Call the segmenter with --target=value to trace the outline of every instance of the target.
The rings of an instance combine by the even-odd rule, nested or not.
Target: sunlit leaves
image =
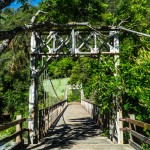
[[[30,5],[28,4],[30,3],[25,3],[19,8],[22,8],[22,12],[23,11],[29,10]]]
[[[48,19],[52,21],[61,23],[74,21],[79,22],[86,22],[84,21],[91,22],[100,22],[102,19],[101,15],[106,9],[108,5],[98,0],[93,1],[91,0],[82,1],[78,0],[51,0],[47,0],[42,3],[42,7],[44,11],[49,12],[46,16],[45,19],[46,20]],[[42,19],[44,19],[43,17]]]

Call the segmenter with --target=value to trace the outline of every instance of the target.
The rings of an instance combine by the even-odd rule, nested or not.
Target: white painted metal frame
[[[108,40],[105,41],[101,36],[101,34],[99,34],[95,31],[91,31],[87,34],[89,35],[83,36],[77,29],[73,28],[71,30],[67,30],[71,32],[68,34],[63,33],[59,34],[59,31],[57,31],[51,30],[46,38],[40,33],[36,32],[32,32],[31,39],[31,57],[30,62],[31,80],[29,94],[29,119],[28,126],[30,133],[30,137],[31,143],[37,143],[38,141],[38,95],[37,91],[38,87],[38,77],[47,66],[50,61],[54,59],[52,58],[57,58],[63,56],[73,56],[75,57],[81,55],[87,56],[94,55],[99,57],[102,54],[113,54],[114,56],[116,70],[119,64],[118,60],[119,56],[119,40],[116,31],[112,32],[110,32],[110,37],[114,37],[115,35],[114,42],[115,43],[110,44]],[[41,68],[38,68],[38,57],[41,56],[45,56],[47,61],[43,64]],[[81,95],[83,95],[82,89],[82,85],[81,87],[76,87],[71,87],[69,88],[77,89],[77,88],[81,90]],[[105,44],[108,48],[107,51],[103,52],[103,48]],[[119,125],[118,128],[118,137],[120,136],[119,131]],[[117,72],[116,75],[117,77]]]
[[[122,122],[119,121],[120,118],[123,118],[122,114],[122,110],[120,106],[120,103],[119,98],[121,95],[122,94],[118,91],[115,92],[119,92],[115,94],[117,95],[113,95],[113,99],[114,107],[115,105],[117,110],[116,111],[113,107],[112,114],[112,118],[110,126],[110,131],[112,138],[112,140],[116,141],[116,139],[114,139],[114,136],[117,136],[117,143],[119,144],[123,144],[123,131],[120,131],[120,128],[123,128],[123,126]],[[112,41],[113,46],[110,46],[110,51],[114,53],[119,53],[119,42],[118,31],[111,31],[109,36],[114,35],[116,36],[113,36]],[[114,75],[116,79],[116,81],[120,80],[118,79],[119,71],[118,73],[119,68],[118,68],[120,63],[119,56],[120,55],[114,55],[114,59],[115,71]]]

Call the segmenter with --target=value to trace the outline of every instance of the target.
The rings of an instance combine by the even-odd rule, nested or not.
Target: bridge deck
[[[81,103],[73,103],[69,104],[64,114],[60,119],[53,131],[50,131],[48,135],[42,140],[42,142],[36,145],[31,145],[26,149],[31,150],[47,150],[52,149],[56,150],[63,149],[69,150],[67,149],[82,150],[109,150],[107,149],[116,150],[134,150],[133,148],[128,145],[118,145],[114,144],[106,137],[104,137],[100,135],[101,131],[100,130],[97,126],[92,120],[89,115],[80,104]]]

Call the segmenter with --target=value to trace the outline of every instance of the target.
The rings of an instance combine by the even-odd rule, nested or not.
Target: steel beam
[[[111,130],[112,134],[116,134],[114,133],[112,132],[117,131],[116,133],[117,133],[117,140],[118,144],[123,144],[123,131],[120,131],[120,128],[123,128],[123,123],[118,119],[122,118],[122,114],[121,101],[121,93],[118,91],[116,91],[116,93],[113,97],[113,102],[115,107],[116,105],[116,111],[113,107],[113,117],[115,122],[111,123],[114,124],[111,126],[113,126]],[[110,32],[111,42],[112,42],[110,48],[110,52],[115,53],[119,53],[119,42],[118,31],[112,31]],[[119,63],[120,65],[119,55],[114,55],[114,61],[115,71],[114,75],[116,79],[116,82],[119,82],[118,76],[119,74],[118,69],[119,71]],[[116,126],[116,130],[115,128]],[[112,36],[113,35],[115,36]],[[118,90],[118,87],[117,88]]]
[[[47,37],[47,41],[40,39],[41,40],[43,45],[41,49],[47,48],[49,52],[45,52],[42,54],[56,56],[57,55],[66,54],[70,55],[74,54],[74,55],[78,54],[85,55],[94,54],[99,55],[99,53],[102,54],[115,54],[119,53],[115,47],[108,42],[108,40],[110,37],[108,35],[107,39],[102,38],[101,35],[94,31],[91,31],[89,32],[85,35],[80,34],[80,30],[79,32],[76,28],[76,31],[73,27],[73,29],[67,31],[71,31],[69,35],[63,34],[62,35],[58,32],[52,31],[50,31],[48,36]],[[104,45],[106,45],[109,47],[111,47],[110,52],[107,48],[104,52],[103,49],[107,47]],[[112,31],[114,35],[115,32],[116,31]],[[32,55],[34,54],[32,51]],[[65,51],[65,52],[63,51],[64,49]],[[42,52],[40,53],[41,55],[42,53]],[[112,34],[111,36],[113,36]]]
[[[32,56],[31,54],[30,63],[30,80],[29,97],[29,116],[28,127],[29,131],[30,141],[32,144],[38,142],[38,96],[37,91],[38,87],[38,83],[37,68],[38,60],[37,56]],[[32,32],[31,39],[31,52],[35,53],[39,52],[37,50],[36,33],[34,32]]]

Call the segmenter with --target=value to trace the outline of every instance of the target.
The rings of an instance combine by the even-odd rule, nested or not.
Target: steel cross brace
[[[108,55],[107,54],[113,55],[117,55],[120,53],[117,51],[112,51],[112,48],[116,49],[116,47],[115,47],[109,43],[110,37],[111,37],[115,36],[115,32],[114,32],[109,36],[105,39],[102,38],[101,35],[100,35],[94,31],[89,31],[85,33],[85,31],[80,33],[80,31],[73,29],[72,29],[68,31],[70,32],[64,33],[57,31],[50,31],[48,35],[46,36],[41,34],[41,36],[37,36],[38,41],[40,42],[39,47],[36,48],[39,49],[39,52],[37,53],[32,52],[31,54],[32,56],[37,55],[41,55],[42,57],[44,56],[48,60],[44,63],[45,64],[38,69],[38,74],[39,76],[42,72],[44,68],[46,68],[48,63],[54,58],[70,56],[77,57],[81,55],[86,56],[98,56],[102,54]]]

